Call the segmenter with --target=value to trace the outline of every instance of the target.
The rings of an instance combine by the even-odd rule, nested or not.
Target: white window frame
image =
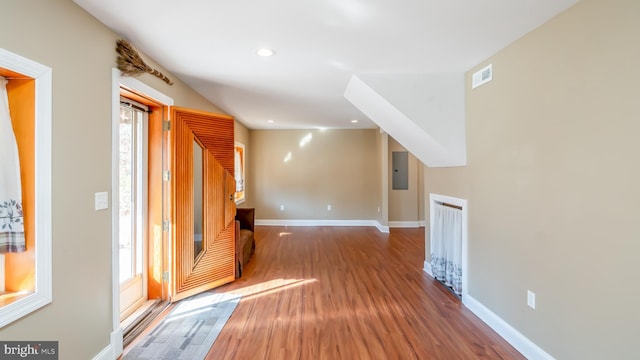
[[[239,176],[243,183],[243,194],[242,198],[235,198],[236,205],[240,205],[246,201],[246,193],[247,189],[246,182],[246,147],[242,142],[235,141],[234,148],[234,159],[237,153],[236,148],[240,147],[242,151],[241,155],[242,159],[241,165],[242,167],[240,176],[234,170],[234,176],[237,182]],[[238,194],[237,188],[235,194]]]
[[[35,289],[33,293],[0,308],[0,328],[19,319],[52,302],[52,206],[51,202],[52,194],[51,186],[52,120],[52,69],[46,66],[0,48],[0,67],[26,76],[35,79],[35,219]]]

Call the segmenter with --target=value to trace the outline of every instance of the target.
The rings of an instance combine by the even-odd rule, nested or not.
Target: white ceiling
[[[73,0],[79,5],[222,109],[252,129],[346,128],[372,128],[376,126],[342,96],[352,74],[403,74],[466,71],[576,2],[576,0],[257,0],[220,1],[216,0]],[[277,55],[266,58],[257,56],[256,51],[263,47],[273,48]]]

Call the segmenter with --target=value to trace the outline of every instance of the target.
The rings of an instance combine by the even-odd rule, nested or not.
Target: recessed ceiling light
[[[355,123],[353,124],[358,123],[358,120],[357,119],[353,119],[352,121],[351,119],[351,123]]]
[[[262,48],[258,50],[257,49],[257,54],[262,57],[269,57],[275,55],[275,51],[271,49],[267,48]]]
[[[272,124],[276,121],[269,119],[271,120],[267,120],[268,123]]]

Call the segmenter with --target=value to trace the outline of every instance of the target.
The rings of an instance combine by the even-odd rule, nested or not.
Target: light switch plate
[[[95,193],[95,210],[101,210],[108,209],[109,205],[108,196],[108,192],[97,192],[99,193]]]

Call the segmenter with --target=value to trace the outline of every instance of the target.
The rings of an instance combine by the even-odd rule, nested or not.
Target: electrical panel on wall
[[[393,171],[392,176],[392,190],[408,190],[409,183],[408,178],[408,151],[392,151],[392,167]]]

